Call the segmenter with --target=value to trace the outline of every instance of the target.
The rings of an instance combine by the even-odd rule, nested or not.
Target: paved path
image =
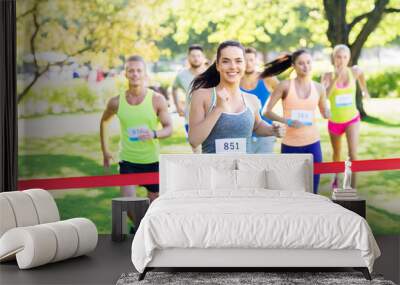
[[[64,136],[70,134],[75,135],[86,134],[98,134],[100,127],[101,112],[97,113],[83,114],[48,115],[43,117],[24,119],[18,119],[18,136],[21,138],[47,138]],[[110,134],[119,134],[119,124],[118,119],[114,117],[110,125]],[[172,114],[174,125],[178,124],[182,124],[181,120],[176,113]]]

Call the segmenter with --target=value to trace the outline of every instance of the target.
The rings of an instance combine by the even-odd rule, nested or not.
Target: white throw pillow
[[[271,169],[267,171],[267,175],[268,187],[270,189],[282,190],[291,191],[299,191],[306,192],[305,186],[306,184],[305,178],[304,171],[301,167],[292,168],[290,176],[288,176],[287,172],[277,169]]]
[[[167,191],[182,191],[196,189],[211,189],[210,167],[190,165],[185,165],[173,163],[169,163],[168,166]]]
[[[268,170],[265,169],[261,170],[236,170],[237,180],[237,187],[240,188],[268,188],[267,177],[267,171]]]
[[[260,169],[266,169],[267,187],[265,188],[276,190],[299,191],[306,191],[307,187],[309,187],[306,175],[307,171],[306,170],[307,164],[302,160],[297,161],[292,159],[287,159],[283,156],[280,158],[275,160],[258,158],[247,159],[238,159],[237,164],[239,170],[256,171],[260,171]]]
[[[224,169],[214,168],[214,166],[211,170],[211,176],[212,186],[211,186],[213,190],[223,189],[226,190],[236,190],[236,184],[237,186],[236,177],[236,170],[230,169]]]

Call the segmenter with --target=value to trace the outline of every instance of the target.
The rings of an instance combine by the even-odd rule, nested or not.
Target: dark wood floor
[[[100,235],[97,247],[93,252],[88,255],[62,261],[27,270],[19,270],[16,262],[9,262],[0,265],[0,285],[19,284],[98,284],[115,284],[122,273],[135,271],[130,257],[132,238],[126,240],[122,242],[112,242],[110,235]]]
[[[121,274],[125,272],[133,272],[134,268],[131,262],[130,253],[132,238],[127,239],[123,242],[119,243],[112,242],[110,236],[106,235],[100,235],[98,245],[95,251],[88,255],[28,270],[19,270],[17,266],[16,262],[9,262],[0,265],[0,285],[19,284],[115,284]],[[383,274],[385,278],[393,281],[398,284],[400,280],[400,236],[377,236],[376,239],[382,252],[382,256],[375,262],[374,272]]]

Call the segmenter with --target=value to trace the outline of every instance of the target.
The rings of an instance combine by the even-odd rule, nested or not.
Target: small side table
[[[149,198],[131,197],[121,197],[117,198],[112,198],[112,241],[122,241],[126,238],[127,228],[127,214],[128,212],[132,214],[136,229],[137,229],[149,206]]]
[[[349,200],[338,200],[332,199],[333,202],[338,204],[345,208],[354,212],[361,216],[361,217],[366,218],[366,201],[365,199]]]

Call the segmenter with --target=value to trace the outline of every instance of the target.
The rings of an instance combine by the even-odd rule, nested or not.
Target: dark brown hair
[[[261,78],[263,78],[277,75],[285,71],[293,65],[296,61],[298,57],[304,53],[309,53],[307,50],[303,49],[299,49],[291,54],[287,54],[280,57],[272,61],[265,64],[265,67],[263,71],[260,75]]]
[[[138,55],[131,55],[133,56],[129,56],[126,60],[126,64],[128,62],[141,62],[146,69],[146,63],[144,59],[142,59],[144,58]]]
[[[193,44],[189,46],[188,49],[188,54],[193,50],[199,50],[203,52],[204,52],[203,47],[201,45],[195,44]]]
[[[257,54],[257,50],[255,48],[251,47],[247,47],[246,49],[245,47],[245,53],[248,54],[255,54],[255,55]]]
[[[245,52],[244,48],[239,42],[235,41],[229,40],[221,43],[218,47],[217,51],[216,60],[213,64],[209,66],[207,70],[195,77],[195,78],[192,82],[192,87],[190,93],[201,88],[209,88],[214,87],[218,85],[220,81],[220,75],[216,67],[216,63],[220,59],[221,55],[221,51],[227,47],[231,46],[240,48],[243,52],[243,56]]]

